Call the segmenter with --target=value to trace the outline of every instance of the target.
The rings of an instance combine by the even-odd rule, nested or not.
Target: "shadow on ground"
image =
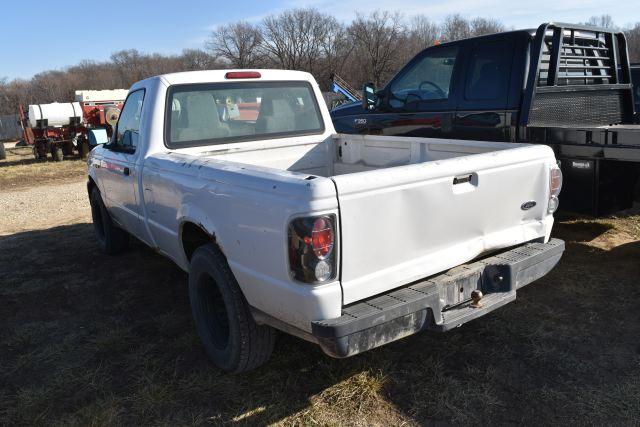
[[[312,344],[281,334],[271,361],[259,370],[237,376],[223,375],[206,360],[193,328],[186,290],[186,275],[167,260],[138,243],[122,256],[107,257],[98,253],[89,223],[0,237],[0,316],[3,320],[0,337],[0,421],[4,424],[40,423],[213,424],[229,423],[384,424],[441,422],[501,423],[577,421],[599,423],[629,422],[640,417],[640,318],[637,306],[640,301],[640,241],[605,251],[585,245],[572,227],[558,227],[559,237],[569,238],[565,257],[551,274],[521,291],[517,302],[448,334],[425,333],[349,359],[331,360]]]

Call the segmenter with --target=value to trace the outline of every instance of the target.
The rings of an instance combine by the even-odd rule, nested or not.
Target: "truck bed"
[[[527,147],[531,150],[531,145],[496,142],[422,138],[338,134],[327,140],[305,144],[301,144],[295,141],[284,145],[272,145],[267,142],[260,147],[251,146],[207,151],[201,154],[216,159],[288,171],[311,176],[330,177],[410,165],[427,163],[477,154],[504,151]]]
[[[555,164],[552,150],[547,146],[492,142],[339,134],[319,143],[269,146],[268,141],[259,148],[228,149],[203,153],[205,157],[289,172],[303,180],[330,178],[335,186],[340,211],[341,255],[350,262],[342,265],[341,278],[344,305],[386,291],[471,260],[484,253],[534,240],[548,241],[553,219],[547,211],[549,169]],[[531,209],[522,208],[526,202],[534,202]]]

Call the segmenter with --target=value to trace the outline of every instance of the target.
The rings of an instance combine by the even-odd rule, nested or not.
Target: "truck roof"
[[[532,38],[536,35],[536,29],[519,29],[517,30],[513,30],[493,33],[482,35],[446,42],[442,42],[440,45],[456,44],[470,40],[479,40],[492,38],[497,37],[505,37],[521,35],[525,35]],[[428,47],[424,50],[429,49]]]
[[[458,43],[467,40],[480,40],[484,38],[502,37],[507,36],[526,35],[533,39],[535,36],[538,28],[529,28],[527,29],[520,29],[494,33],[470,37],[465,39],[461,39],[449,42],[443,42],[442,45]],[[598,31],[606,33],[607,32],[620,32],[615,30],[589,25],[573,24],[557,22],[550,22],[542,25],[551,25],[566,28],[572,28],[581,31]]]
[[[278,80],[296,80],[307,81],[315,83],[313,76],[309,73],[300,71],[271,69],[222,69],[218,70],[210,70],[172,73],[152,77],[149,79],[158,79],[169,85],[199,83],[204,83],[227,82],[236,80],[239,81],[252,81],[267,80],[271,81]],[[260,78],[242,78],[231,80],[225,77],[228,72],[256,72],[260,73]]]

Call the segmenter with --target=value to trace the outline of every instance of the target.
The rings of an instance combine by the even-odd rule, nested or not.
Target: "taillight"
[[[559,201],[558,196],[561,190],[563,181],[563,176],[560,168],[556,167],[550,169],[549,189],[550,193],[549,192],[548,212],[551,213],[555,212],[559,206]]]
[[[325,282],[336,277],[336,266],[335,215],[324,215],[323,216],[300,218],[295,219],[290,223],[288,233],[288,243],[290,272],[293,278],[299,281],[309,283],[316,283]]]
[[[327,217],[320,217],[315,220],[313,226],[311,234],[311,241],[314,252],[319,259],[325,259],[332,251],[334,244],[334,236],[333,227],[330,221]]]
[[[560,168],[551,168],[550,171],[550,195],[554,196],[558,196],[561,190],[562,186],[563,178],[562,173]]]

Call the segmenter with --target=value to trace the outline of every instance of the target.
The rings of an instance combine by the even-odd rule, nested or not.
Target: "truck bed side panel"
[[[272,170],[266,171],[247,165],[173,153],[155,155],[146,161],[143,180],[149,227],[158,247],[187,271],[189,267],[181,240],[181,233],[184,222],[190,222],[203,229],[223,252],[249,304],[267,314],[302,330],[310,330],[312,320],[339,315],[341,306],[341,290],[338,281],[314,287],[294,282],[290,277],[287,260],[286,231],[292,217],[314,211],[337,213],[337,202],[333,183],[329,179],[320,178],[310,181],[293,177],[287,172]]]

